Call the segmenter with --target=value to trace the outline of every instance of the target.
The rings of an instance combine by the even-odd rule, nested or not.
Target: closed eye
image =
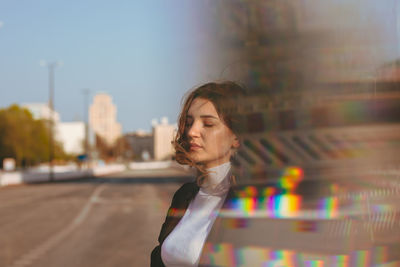
[[[186,119],[185,126],[185,127],[189,127],[193,124],[193,120],[192,119],[188,119],[187,121]]]
[[[215,126],[216,122],[215,119],[211,119],[207,118],[208,119],[204,119],[203,122],[204,127],[208,127],[207,128]]]

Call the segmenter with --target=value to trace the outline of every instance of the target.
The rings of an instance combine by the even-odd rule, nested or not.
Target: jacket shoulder
[[[199,190],[199,186],[195,183],[197,182],[189,182],[184,184],[175,192],[175,193],[172,200],[173,203],[180,202],[185,200],[187,201],[193,199]]]

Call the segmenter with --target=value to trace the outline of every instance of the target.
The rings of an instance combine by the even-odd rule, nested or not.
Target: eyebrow
[[[220,119],[216,117],[211,115],[200,115],[200,118],[207,118],[218,119],[216,120]],[[193,119],[193,116],[189,115],[188,115],[185,117]]]

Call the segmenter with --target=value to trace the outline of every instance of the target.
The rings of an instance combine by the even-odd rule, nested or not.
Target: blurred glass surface
[[[219,36],[224,53],[220,58],[228,63],[222,73],[224,78],[237,80],[247,85],[249,96],[226,107],[235,110],[240,121],[239,131],[244,142],[234,161],[237,185],[217,220],[203,251],[202,266],[400,266],[400,208],[398,204],[400,199],[400,70],[398,44],[398,1],[318,1],[314,0],[292,1],[235,0],[219,2]]]

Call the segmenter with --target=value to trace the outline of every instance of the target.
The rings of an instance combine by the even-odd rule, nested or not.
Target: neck
[[[207,186],[215,186],[221,183],[228,174],[230,170],[231,166],[230,161],[226,162],[217,166],[212,167],[207,169],[208,174],[207,175],[206,180],[204,185]]]
[[[220,160],[216,161],[206,163],[205,162],[203,166],[208,170],[209,169],[217,167],[227,163],[230,163],[230,160],[228,159],[218,159]]]

